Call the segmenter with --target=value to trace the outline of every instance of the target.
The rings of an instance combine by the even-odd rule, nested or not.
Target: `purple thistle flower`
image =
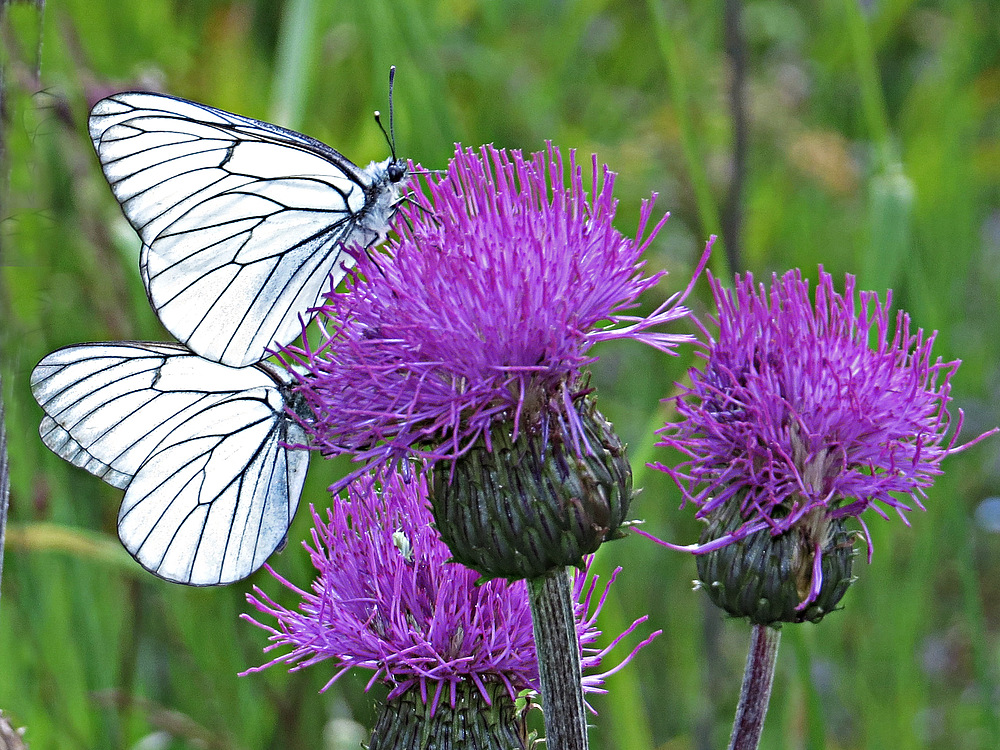
[[[336,497],[325,522],[315,514],[311,545],[305,544],[318,574],[310,591],[303,591],[271,571],[278,580],[303,598],[297,610],[285,609],[256,586],[247,599],[260,612],[277,620],[276,628],[243,614],[244,618],[270,633],[268,651],[285,647],[292,649],[248,673],[279,664],[291,664],[293,671],[332,658],[337,664],[326,688],[353,667],[373,670],[370,686],[380,680],[390,685],[389,702],[415,688],[433,713],[443,697],[454,707],[456,691],[463,683],[473,684],[489,706],[488,684],[501,682],[512,701],[522,689],[538,691],[539,676],[525,582],[489,581],[477,586],[478,573],[448,561],[451,555],[433,528],[427,501],[427,484],[422,475],[407,481],[391,472],[378,489],[370,476],[356,480],[348,487],[347,499]],[[585,670],[584,687],[588,692],[600,692],[604,678],[624,666],[659,630],[646,639],[617,666],[603,673],[594,673],[607,653],[647,618],[639,618],[604,650],[593,646],[600,633],[595,624],[617,570],[594,605],[597,577],[578,572],[575,587],[577,631]]]
[[[582,433],[572,402],[579,396],[582,369],[596,359],[589,351],[597,342],[630,337],[668,353],[691,336],[653,330],[689,315],[681,303],[689,290],[672,296],[647,318],[625,314],[664,274],[643,275],[641,255],[667,219],[667,214],[650,229],[652,200],[643,202],[636,240],[622,236],[612,225],[617,203],[613,196],[614,174],[593,159],[588,184],[572,152],[568,185],[560,152],[552,145],[528,158],[487,146],[477,151],[459,148],[444,175],[427,174],[411,195],[397,228],[399,238],[384,245],[384,252],[356,252],[357,266],[343,293],[331,293],[317,316],[326,338],[317,348],[287,349],[282,354],[303,367],[298,387],[316,418],[306,425],[312,445],[328,456],[353,453],[358,461],[378,463],[418,452],[426,459],[456,458],[481,438],[490,439],[490,427],[496,420],[512,420],[515,431],[543,405],[554,404],[578,441]]]
[[[686,501],[698,504],[697,518],[709,520],[731,516],[701,544],[678,548],[704,555],[766,530],[773,539],[793,529],[810,529],[805,538],[812,547],[803,553],[805,591],[800,583],[798,610],[815,601],[823,584],[823,555],[831,550],[837,523],[871,508],[885,519],[890,507],[906,522],[905,513],[921,503],[946,457],[985,437],[957,447],[962,414],[950,435],[950,380],[960,363],[931,359],[934,334],[912,333],[909,315],[899,311],[890,337],[890,291],[883,304],[874,292],[860,292],[860,304],[855,301],[855,277],[847,276],[843,295],[835,291],[831,276],[821,269],[813,303],[809,285],[798,270],[772,277],[770,289],[755,284],[752,274],[736,278],[736,289],[728,290],[709,274],[717,311],[718,340],[709,336],[705,366],[689,370],[691,381],[674,400],[681,420],[661,428],[661,445],[675,448],[687,457],[676,466],[654,465],[675,479]],[[871,547],[865,522],[859,518],[867,540],[870,560]]]
[[[626,314],[664,274],[643,275],[642,253],[668,217],[651,224],[652,201],[643,202],[636,239],[625,238],[614,227],[614,175],[593,158],[588,182],[571,152],[568,182],[560,152],[552,147],[528,158],[488,146],[476,151],[458,148],[444,175],[426,174],[408,197],[396,240],[371,253],[356,252],[357,265],[342,294],[331,292],[316,318],[326,337],[318,346],[281,352],[299,371],[296,389],[313,414],[305,425],[311,444],[329,457],[347,453],[364,466],[396,465],[408,472],[411,456],[432,467],[431,500],[436,527],[453,560],[472,567],[485,578],[526,579],[544,664],[540,687],[546,708],[547,740],[554,746],[582,741],[586,728],[576,653],[578,635],[566,614],[571,583],[565,567],[580,564],[606,540],[618,538],[632,495],[631,472],[621,441],[597,409],[584,377],[594,343],[617,338],[634,338],[667,353],[691,337],[656,330],[689,314],[681,304],[694,281],[646,318]]]

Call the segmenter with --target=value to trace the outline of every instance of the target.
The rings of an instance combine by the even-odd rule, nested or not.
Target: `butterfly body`
[[[265,363],[238,369],[205,360],[181,345],[149,342],[115,342],[69,346],[47,355],[31,373],[31,390],[46,414],[39,429],[43,442],[58,455],[126,492],[118,517],[118,533],[124,545],[142,566],[166,580],[195,585],[216,585],[240,580],[256,570],[282,544],[298,503],[308,464],[308,452],[289,446],[305,447],[306,433],[286,409],[303,409],[280,370]]]
[[[326,291],[342,277],[354,259],[345,249],[355,244],[366,247],[384,240],[407,181],[406,164],[395,157],[361,168],[324,143],[291,130],[182,99],[145,92],[123,92],[96,103],[89,120],[90,134],[107,180],[124,213],[141,238],[140,273],[151,304],[166,329],[199,356],[238,368],[263,360],[271,349],[295,339]]]

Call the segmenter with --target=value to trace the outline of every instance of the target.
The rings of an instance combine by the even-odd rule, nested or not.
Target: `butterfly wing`
[[[168,445],[161,446],[140,469],[128,487],[119,514],[118,531],[123,544],[144,568],[167,580],[194,585],[214,585],[235,582],[255,572],[283,541],[295,512],[306,472],[309,455],[304,451],[286,449],[284,443],[305,443],[305,436],[300,427],[286,419],[274,389],[257,389],[223,400],[192,417],[171,433]]]
[[[31,389],[46,414],[39,429],[43,442],[56,453],[126,492],[118,523],[121,541],[144,567],[169,580],[198,585],[230,583],[254,572],[279,545],[296,509],[308,463],[308,452],[285,448],[285,444],[306,444],[306,435],[286,414],[282,380],[266,365],[237,369],[206,360],[177,345],[141,342],[72,345],[46,356],[32,372]]]
[[[268,347],[293,341],[301,331],[300,317],[319,302],[333,275],[336,283],[353,260],[343,249],[354,241],[366,246],[384,238],[404,179],[399,167],[389,170],[392,160],[361,169],[326,144],[293,131],[181,99],[145,92],[125,92],[97,102],[89,118],[90,133],[108,183],[143,243],[139,267],[151,303],[162,323],[177,339],[203,357],[239,368],[266,358]]]
[[[160,343],[120,342],[69,346],[47,355],[31,373],[32,392],[45,413],[39,429],[43,442],[58,455],[121,489],[125,487],[145,460],[174,428],[192,415],[235,392],[270,382],[260,370],[232,370],[200,359],[182,346]]]

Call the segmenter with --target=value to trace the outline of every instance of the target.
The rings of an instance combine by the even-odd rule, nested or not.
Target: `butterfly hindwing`
[[[170,443],[158,449],[140,469],[126,491],[119,515],[119,534],[124,545],[144,567],[163,578],[198,585],[227,583],[242,579],[260,567],[283,541],[296,509],[306,472],[308,453],[281,448],[283,442],[305,443],[301,428],[283,418],[277,404],[269,403],[274,394],[263,389],[245,392],[210,407],[184,423],[170,435]]]
[[[307,136],[270,124],[173,97],[143,92],[124,92],[98,102],[90,115],[90,133],[108,183],[143,243],[139,269],[151,303],[162,323],[177,339],[205,358],[240,368],[263,359],[274,345],[289,343],[301,333],[301,316],[318,303],[332,281],[338,281],[353,260],[344,247],[354,243],[367,246],[384,238],[405,181],[405,168],[392,159],[360,169],[337,151]]]
[[[204,408],[232,391],[229,380],[220,394],[212,391],[213,381],[187,382],[188,373],[181,363],[197,363],[199,359],[181,346],[166,344],[120,342],[111,344],[87,344],[63,348],[45,357],[32,372],[31,381],[33,394],[46,413],[39,428],[42,440],[55,453],[115,486],[124,488],[149,454],[175,426],[196,410]],[[198,372],[191,379],[198,381]]]
[[[281,543],[297,506],[308,463],[308,452],[285,447],[306,444],[303,429],[284,412],[287,399],[283,378],[267,364],[236,369],[198,357],[183,346],[145,342],[118,342],[69,346],[45,357],[31,374],[32,391],[46,414],[39,429],[44,443],[62,457],[126,491],[119,517],[119,536],[126,547],[145,568],[168,580],[196,585],[220,584],[240,580],[256,570]]]

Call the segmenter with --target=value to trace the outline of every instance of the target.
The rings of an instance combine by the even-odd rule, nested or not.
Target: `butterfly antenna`
[[[394,65],[390,66],[389,77],[389,90],[388,94],[389,106],[389,122],[390,144],[391,154],[395,162],[396,158],[394,130],[394,115],[393,96],[394,78],[396,69]]]
[[[375,119],[389,146],[393,162],[397,161],[395,148],[394,131],[393,92],[393,88],[396,66],[390,66],[389,79],[389,130],[387,132],[381,120],[381,114],[377,109],[374,114]]]

